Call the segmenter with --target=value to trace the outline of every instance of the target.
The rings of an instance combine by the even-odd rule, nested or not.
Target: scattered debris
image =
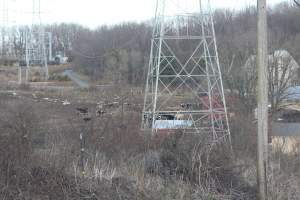
[[[121,98],[117,95],[115,95],[114,98],[114,100],[119,100]]]
[[[103,104],[97,103],[96,110],[96,117],[97,117],[101,116],[106,113],[105,109],[104,108],[104,104],[102,103]]]
[[[88,108],[86,107],[79,107],[75,109],[78,111],[78,114],[87,114],[88,112]]]
[[[70,105],[71,104],[68,100],[64,100],[63,103],[63,105]]]
[[[99,105],[103,105],[105,103],[102,101],[100,101],[96,104]]]
[[[92,118],[87,107],[79,107],[77,108],[76,108],[78,116],[79,114],[85,122],[90,121]]]

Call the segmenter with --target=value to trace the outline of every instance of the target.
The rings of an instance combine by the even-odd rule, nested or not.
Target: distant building
[[[300,82],[299,77],[300,68],[299,65],[292,56],[287,50],[278,50],[271,54],[269,56],[269,72],[273,75],[271,79],[275,82],[285,81],[288,82],[289,86],[292,86],[299,85]],[[254,80],[256,80],[257,72],[257,67],[256,55],[251,55],[248,59],[245,64],[244,67],[245,76],[249,77],[253,77]]]
[[[288,51],[284,50],[278,50],[269,55],[268,63],[269,71],[269,80],[273,87],[273,92],[276,94],[278,91],[281,96],[282,100],[291,102],[294,101],[300,101],[300,88],[299,73],[300,69],[299,65]],[[296,105],[298,104],[286,104],[288,105],[278,111],[275,116],[270,117],[269,132],[269,138],[272,146],[275,151],[279,150],[286,153],[300,152],[300,109]],[[244,79],[248,81],[248,84],[253,84],[252,88],[256,89],[257,79],[257,67],[256,54],[249,57],[244,66]],[[268,106],[271,108],[271,105]],[[275,120],[272,118],[276,118]]]
[[[297,87],[300,83],[299,75],[300,69],[299,65],[292,56],[287,50],[278,50],[269,55],[269,61],[268,61],[270,81],[273,87],[273,93],[275,94],[278,92],[286,98],[285,100],[291,100],[290,97],[294,100],[299,97],[299,101],[300,99],[300,87]],[[253,84],[252,88],[256,88],[257,80],[257,73],[256,54],[249,57],[244,66],[244,80],[248,80],[248,84]]]

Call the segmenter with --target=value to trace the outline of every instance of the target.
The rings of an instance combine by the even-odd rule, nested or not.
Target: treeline
[[[223,72],[223,78],[225,83],[225,87],[237,93],[246,106],[244,107],[253,108],[256,100],[255,85],[251,84],[254,80],[250,79],[254,77],[247,77],[244,67],[247,61],[251,56],[256,55],[256,33],[257,29],[256,16],[256,8],[248,8],[237,13],[222,10],[215,13],[215,24],[220,60]],[[300,63],[300,8],[292,4],[282,3],[268,10],[268,31],[269,39],[268,43],[269,49],[269,54],[273,54],[277,50],[287,50],[295,60],[296,62]]]
[[[152,27],[151,23],[126,23],[110,26],[103,26],[92,30],[76,24],[56,24],[47,26],[46,30],[52,32],[53,38],[53,51],[63,51],[71,58],[76,69],[89,76],[94,80],[101,80],[105,82],[122,83],[138,85],[143,85],[150,52],[150,43],[152,32]],[[220,60],[226,85],[227,88],[238,90],[241,96],[247,93],[247,84],[241,74],[242,67],[250,56],[255,54],[256,48],[256,10],[253,6],[240,11],[236,12],[229,10],[216,10],[214,16],[215,26]],[[282,3],[269,9],[269,47],[270,53],[277,49],[287,49],[296,60],[300,62],[300,8],[287,3]],[[19,33],[14,40],[15,46],[20,50],[25,41],[20,27]]]
[[[144,81],[144,72],[149,55],[150,49],[151,27],[147,24],[127,23],[109,27],[105,26],[101,27],[95,30],[90,30],[84,31],[78,34],[71,51],[71,55],[74,59],[74,63],[77,69],[95,79],[101,79],[105,82],[122,83],[126,83],[138,85]]]

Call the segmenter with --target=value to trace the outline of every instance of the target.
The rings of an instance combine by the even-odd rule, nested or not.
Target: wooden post
[[[258,83],[258,159],[257,172],[258,192],[258,196],[260,200],[267,200],[267,171],[268,149],[268,84],[268,59],[267,24],[267,13],[266,0],[257,0],[258,20],[257,24],[258,28],[257,35],[257,49]]]
[[[84,157],[85,149],[85,145],[84,130],[81,134],[80,132],[80,164],[81,174],[84,178],[85,173],[84,164]]]

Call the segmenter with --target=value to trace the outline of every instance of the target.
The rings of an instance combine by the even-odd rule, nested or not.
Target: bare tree
[[[290,54],[286,51],[280,50],[282,51],[276,51],[271,55],[269,55],[269,66],[268,70],[269,88],[269,95],[270,103],[272,108],[272,112],[276,111],[282,105],[283,101],[290,97],[292,94],[289,93],[288,90],[292,85],[294,85],[298,78],[298,70],[299,66]],[[255,60],[255,56],[251,56],[245,64],[244,75],[242,79],[246,84],[245,88],[245,92],[247,93],[248,98],[255,96],[257,87],[255,87],[257,80],[256,64]],[[243,82],[239,83],[242,84]]]
[[[297,63],[295,63],[293,59],[290,55],[283,52],[275,52],[271,57],[269,61],[269,95],[271,103],[272,109],[273,112],[276,109],[280,108],[281,103],[292,94],[288,93],[288,89],[298,77],[297,74],[298,66],[297,68]]]

